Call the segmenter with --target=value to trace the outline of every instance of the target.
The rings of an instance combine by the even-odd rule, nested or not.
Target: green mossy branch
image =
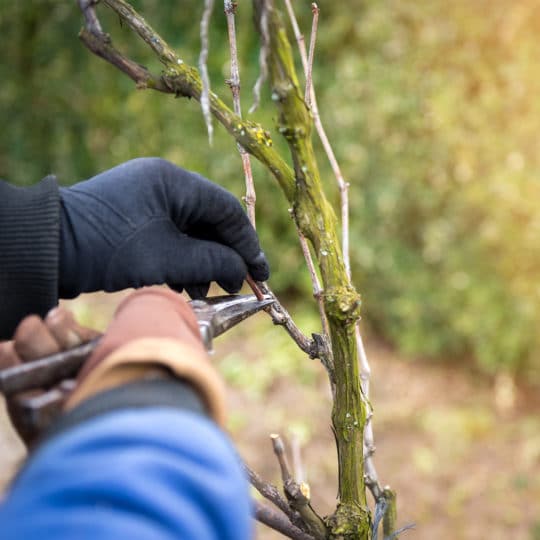
[[[198,70],[184,62],[158,33],[125,0],[102,0],[105,4],[118,14],[121,19],[153,50],[164,67],[161,75],[154,75],[146,68],[126,58],[115,48],[109,35],[98,32],[93,33],[86,29],[81,30],[79,37],[92,52],[110,62],[129,76],[136,84],[138,89],[150,89],[173,94],[179,97],[188,97],[200,102],[202,91],[202,83]],[[294,197],[295,184],[293,171],[274,148],[270,134],[258,123],[243,119],[234,113],[215,93],[210,92],[210,107],[213,115],[244,149],[265,165],[278,182],[288,201],[292,204]]]
[[[339,504],[334,515],[327,519],[329,539],[369,539],[370,515],[367,506],[364,478],[363,435],[366,418],[365,402],[362,398],[359,379],[355,327],[360,311],[360,298],[347,276],[340,245],[336,216],[325,195],[311,139],[313,120],[300,89],[294,66],[292,52],[280,14],[267,2],[269,34],[270,39],[268,60],[272,97],[279,110],[278,129],[288,143],[293,163],[292,169],[276,151],[269,133],[259,124],[241,119],[214,93],[210,92],[210,108],[213,115],[244,149],[266,166],[276,179],[293,209],[293,215],[299,229],[309,240],[314,248],[324,288],[324,304],[329,323],[335,370],[335,394],[332,415],[333,428],[336,438],[339,469]],[[103,0],[155,53],[163,65],[163,72],[157,77],[142,66],[126,58],[113,47],[110,37],[100,31],[81,30],[80,37],[88,48],[123,71],[135,81],[138,88],[147,88],[191,98],[200,101],[202,92],[202,82],[197,69],[186,64],[125,0]],[[256,14],[260,12],[263,0],[254,0]]]
[[[363,435],[366,418],[365,402],[362,397],[359,380],[355,326],[360,311],[360,298],[348,278],[341,251],[336,216],[325,195],[311,138],[313,120],[298,83],[291,48],[280,13],[264,0],[254,0],[255,12],[260,14],[263,8],[267,10],[269,45],[267,58],[272,97],[279,111],[278,127],[289,145],[295,176],[295,190],[293,204],[294,216],[299,229],[310,241],[314,247],[324,288],[325,311],[328,316],[333,353],[336,383],[332,419],[338,452],[339,470],[339,491],[340,503],[333,522],[331,538],[369,538],[370,520],[365,493],[363,455]]]

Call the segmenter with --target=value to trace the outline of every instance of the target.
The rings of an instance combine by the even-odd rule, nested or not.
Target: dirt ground
[[[415,529],[403,534],[403,538],[451,540],[540,540],[540,399],[536,393],[503,378],[493,382],[463,369],[421,361],[406,361],[376,340],[367,338],[366,346],[372,369],[372,402],[374,407],[375,463],[382,484],[388,484],[398,492],[398,521],[400,525],[415,523]],[[331,513],[336,504],[337,487],[334,442],[330,427],[331,398],[323,368],[317,362],[306,359],[291,345],[281,329],[273,327],[263,313],[246,322],[216,343],[215,362],[228,383],[230,408],[229,430],[245,462],[268,481],[279,485],[279,469],[272,452],[269,433],[280,433],[289,444],[301,449],[302,468],[311,487],[313,505],[321,515]],[[102,329],[121,296],[89,295],[70,304],[81,321]],[[23,455],[22,446],[10,430],[3,409],[0,413],[0,483],[4,486]],[[257,527],[257,539],[264,540],[283,538],[263,527]]]

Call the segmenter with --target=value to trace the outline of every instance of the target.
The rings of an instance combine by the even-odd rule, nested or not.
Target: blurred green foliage
[[[364,317],[379,333],[408,353],[445,358],[469,358],[489,373],[504,369],[539,381],[540,217],[537,207],[540,196],[540,73],[535,67],[540,56],[540,8],[537,2],[409,0],[352,0],[346,4],[323,0],[314,78],[322,116],[351,188],[351,251],[355,280],[364,297]],[[241,165],[233,142],[220,128],[210,149],[198,105],[156,93],[136,91],[129,79],[85,50],[75,37],[82,22],[74,1],[34,0],[23,2],[0,0],[0,29],[3,45],[0,94],[0,176],[21,184],[31,183],[53,170],[64,184],[73,182],[135,156],[158,155],[202,173],[241,196],[243,192]],[[272,285],[283,293],[309,296],[310,287],[285,202],[269,175],[256,164],[258,228],[273,267]],[[202,5],[199,1],[141,0],[133,3],[189,63],[196,65],[199,51],[198,28]],[[257,77],[258,43],[252,28],[250,6],[241,2],[237,18],[245,110],[251,103],[249,90]],[[214,89],[230,102],[224,79],[228,76],[226,24],[220,9],[216,9],[211,32],[210,69]],[[116,18],[100,6],[100,18],[118,46],[156,72],[160,65]],[[271,127],[275,112],[268,102],[251,117]],[[339,199],[327,164],[321,151],[321,167],[337,209]],[[311,15],[308,3],[296,3],[302,26],[308,30]]]

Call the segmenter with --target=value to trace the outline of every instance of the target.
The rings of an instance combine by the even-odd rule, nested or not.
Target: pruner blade
[[[210,297],[203,300],[194,300],[190,302],[191,306],[194,311],[198,321],[202,339],[208,351],[212,352],[213,348],[212,346],[213,338],[217,337],[244,320],[272,304],[275,300],[267,295],[262,300],[258,300],[254,295],[227,295],[223,296]]]

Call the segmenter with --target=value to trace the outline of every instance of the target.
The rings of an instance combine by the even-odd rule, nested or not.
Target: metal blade
[[[202,338],[208,351],[212,351],[212,339],[220,335],[244,320],[270,305],[275,301],[269,296],[260,301],[253,295],[227,295],[192,301],[191,305],[197,317]]]

